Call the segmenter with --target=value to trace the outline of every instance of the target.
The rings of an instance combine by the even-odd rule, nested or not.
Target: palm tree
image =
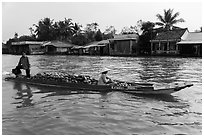
[[[35,32],[35,36],[36,35],[38,40],[52,40],[53,36],[52,34],[53,30],[53,20],[52,20],[49,18],[45,18],[41,20],[40,20],[37,25],[35,24],[32,25],[36,27],[36,28],[34,32]]]
[[[83,26],[78,23],[74,23],[74,24],[73,28],[74,32],[73,36],[78,35],[82,32],[82,28],[81,30],[82,27]]]
[[[157,25],[161,26],[168,30],[170,30],[173,26],[173,25],[178,23],[181,22],[185,22],[185,20],[181,18],[179,19],[176,18],[179,16],[179,12],[175,12],[177,13],[173,14],[173,9],[171,9],[165,10],[164,8],[164,16],[163,16],[159,14],[156,15],[156,16],[160,22],[156,22],[156,26]]]

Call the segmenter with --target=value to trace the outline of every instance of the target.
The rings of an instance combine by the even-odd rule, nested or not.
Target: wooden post
[[[130,42],[130,53],[128,54],[132,54],[132,43],[133,43],[131,39]]]
[[[169,45],[169,41],[167,41],[167,51],[171,50],[170,49]]]
[[[179,54],[178,45],[176,43],[176,53]]]

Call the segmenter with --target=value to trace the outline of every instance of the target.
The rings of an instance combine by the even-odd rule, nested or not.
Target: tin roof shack
[[[42,46],[43,42],[33,41],[22,41],[18,42],[12,42],[11,45],[12,54],[22,54],[22,52],[24,52],[29,55],[32,54],[44,54],[44,50]]]
[[[196,56],[201,57],[202,55],[202,32],[190,32],[188,33],[186,38],[177,43],[178,46],[180,51],[180,55],[185,56]]]
[[[139,39],[139,35],[137,34],[127,34],[125,35],[118,35],[114,36],[114,38],[109,40],[110,42],[109,50],[110,54],[110,55],[117,56],[135,56],[139,54],[139,47],[138,43]]]
[[[98,55],[102,56],[105,55],[109,55],[109,40],[101,40],[103,41],[95,42],[94,42],[86,46],[84,46],[85,50],[85,53],[89,52],[87,53],[90,55]]]
[[[42,45],[45,47],[45,53],[48,54],[71,54],[71,49],[74,45],[75,47],[75,45],[65,42],[59,41],[52,41],[48,42]]]
[[[74,55],[83,55],[85,52],[85,48],[82,46],[76,46],[78,45],[74,46],[71,48],[71,54]]]
[[[176,28],[172,30],[165,30],[161,32],[158,32],[155,37],[151,40],[150,39],[151,45],[151,55],[179,55],[179,48],[177,44],[175,43],[182,41],[180,40],[185,39],[188,33],[188,29],[186,28]]]

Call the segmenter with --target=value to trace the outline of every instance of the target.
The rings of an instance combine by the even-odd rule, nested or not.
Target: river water
[[[50,135],[76,135],[74,134],[83,135],[99,135],[101,134],[116,135],[120,134],[125,135],[135,134],[144,135],[176,135],[202,135],[202,58],[176,58],[154,57],[106,57],[84,56],[28,56],[31,64],[31,74],[33,75],[39,72],[48,71],[53,71],[68,72],[74,74],[82,74],[89,75],[97,79],[99,75],[100,68],[107,67],[112,70],[107,74],[113,79],[136,82],[149,82],[155,84],[155,87],[166,86],[174,82],[189,82],[194,84],[194,86],[180,91],[167,96],[136,95],[118,92],[100,93],[91,92],[73,91],[65,89],[61,89],[35,86],[25,84],[21,84],[4,80],[8,72],[17,65],[20,56],[8,55],[2,55],[2,135],[10,134],[21,135],[25,134]],[[34,95],[30,98],[27,96]]]

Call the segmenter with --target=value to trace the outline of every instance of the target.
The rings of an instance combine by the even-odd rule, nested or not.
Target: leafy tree
[[[177,19],[179,15],[179,12],[174,13],[176,14],[173,13],[173,9],[171,9],[165,10],[164,8],[164,13],[163,17],[161,14],[158,14],[156,15],[157,19],[161,22],[156,22],[156,26],[157,25],[161,26],[168,30],[170,30],[173,26],[173,25],[178,23],[181,22],[185,22],[184,19],[180,18],[181,19]]]
[[[57,39],[63,41],[70,41],[70,40],[74,33],[74,27],[72,21],[72,19],[66,19],[66,17],[64,21],[55,22],[53,26],[54,34],[54,39]]]
[[[36,35],[38,40],[43,40],[41,41],[46,40],[52,40],[53,38],[53,20],[52,20],[49,18],[45,18],[41,20],[40,20],[37,25],[35,23],[34,25],[36,28],[34,32],[35,32],[35,36]]]
[[[14,39],[18,39],[18,33],[15,32],[14,37]]]
[[[100,30],[100,29],[96,32],[95,39],[97,41],[101,41],[103,38],[103,36]]]
[[[150,41],[156,33],[153,31],[153,29],[155,25],[155,23],[148,21],[147,22],[143,22],[141,26],[142,33],[139,37],[140,41],[139,40],[140,54],[144,55],[152,53],[151,52],[151,45]]]
[[[132,26],[128,27],[123,27],[121,31],[121,34],[134,34],[135,32],[134,27]]]
[[[74,22],[73,24],[72,19],[68,18],[70,19],[66,19],[66,17],[64,21],[65,28],[65,32],[63,33],[65,37],[65,40],[70,41],[72,36],[73,36],[74,32]]]
[[[143,34],[152,30],[153,30],[154,26],[155,28],[155,23],[148,21],[147,22],[143,22],[141,28],[141,29],[143,32]]]
[[[75,35],[73,36],[78,35],[82,33],[82,28],[81,30],[82,27],[83,26],[78,23],[74,23],[73,30],[74,34]]]
[[[128,27],[124,27],[121,32],[121,34],[139,34],[141,30],[141,28],[142,20],[138,20],[140,21],[137,21],[136,25]]]
[[[104,32],[104,34],[116,34],[116,30],[114,26],[107,26]]]
[[[19,41],[36,41],[36,38],[32,36],[22,35],[24,36],[20,36],[18,40]]]
[[[107,26],[103,34],[103,39],[109,39],[114,38],[115,33],[116,35],[116,30],[114,26]]]
[[[85,29],[86,31],[90,31],[97,32],[99,24],[98,26],[98,23],[94,22],[94,23],[87,24],[86,28]]]
[[[12,41],[13,42],[17,42],[17,39],[11,38],[6,42],[7,47],[8,46],[11,46]]]
[[[85,33],[85,35],[88,40],[88,42],[92,42],[95,41],[95,36],[97,32],[99,24],[98,26],[98,23],[90,23],[92,24],[87,24],[87,26],[86,26],[84,31]]]
[[[79,35],[74,35],[71,40],[73,44],[81,46],[87,44],[88,42],[88,40],[84,34],[77,34]]]
[[[34,29],[31,27],[29,28],[30,32],[30,36],[34,38],[36,38],[35,34],[34,33]]]

